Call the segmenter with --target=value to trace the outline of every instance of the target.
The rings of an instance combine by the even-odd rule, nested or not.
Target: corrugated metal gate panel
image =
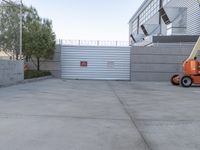
[[[61,77],[67,79],[88,79],[109,80],[130,80],[130,48],[128,47],[94,47],[88,46],[90,47],[84,46],[62,46],[61,55]],[[87,67],[81,67],[81,64],[80,66],[81,61],[86,62],[87,62]]]

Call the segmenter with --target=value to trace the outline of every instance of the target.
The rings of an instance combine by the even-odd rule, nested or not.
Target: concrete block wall
[[[15,61],[11,60],[0,60],[0,86],[5,85],[14,84],[16,83],[24,80],[24,66],[23,61],[18,61],[20,60]]]
[[[184,46],[167,46],[147,47],[132,47],[131,50],[131,80],[134,81],[169,81],[172,75],[176,73],[181,73],[182,69],[182,63],[189,55],[194,45],[192,44],[190,45]]]

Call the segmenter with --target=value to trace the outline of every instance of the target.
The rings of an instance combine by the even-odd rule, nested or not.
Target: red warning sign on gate
[[[88,66],[88,62],[86,61],[80,61],[80,67],[87,67]]]

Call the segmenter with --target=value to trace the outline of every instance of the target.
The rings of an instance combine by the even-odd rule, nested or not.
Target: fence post
[[[78,45],[80,46],[81,45],[81,41],[79,39],[78,41]]]

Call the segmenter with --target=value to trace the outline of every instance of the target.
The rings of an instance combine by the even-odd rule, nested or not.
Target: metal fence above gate
[[[111,46],[118,47],[125,47],[129,46],[129,42],[127,41],[108,41],[92,40],[57,40],[57,44],[65,45],[74,46],[106,46],[113,47]]]

